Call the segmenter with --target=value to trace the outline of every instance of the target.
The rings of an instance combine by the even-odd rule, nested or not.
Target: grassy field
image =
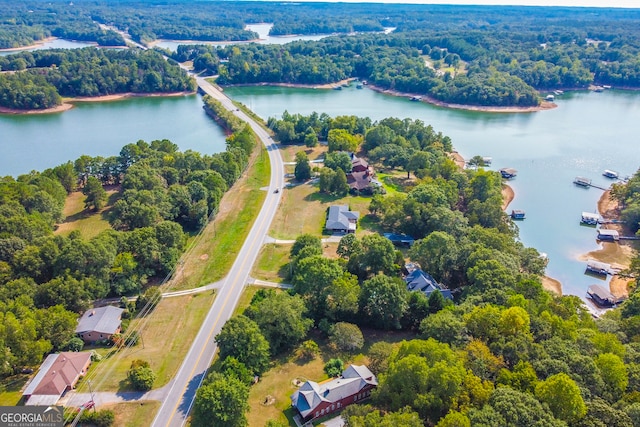
[[[368,214],[368,208],[371,201],[370,197],[354,196],[338,197],[320,193],[316,185],[303,184],[285,188],[283,192],[281,205],[273,221],[270,236],[279,239],[295,239],[298,235],[306,233],[321,236],[323,232],[327,210],[332,204],[347,204],[351,210],[360,211],[361,219]]]
[[[359,353],[338,353],[320,336],[311,336],[320,345],[320,355],[312,360],[301,360],[294,355],[287,356],[277,360],[272,368],[263,375],[258,383],[251,387],[249,399],[250,410],[247,415],[250,427],[263,427],[266,421],[272,419],[288,422],[292,426],[296,426],[292,420],[293,412],[291,406],[290,395],[294,393],[297,388],[293,380],[311,380],[319,382],[328,378],[323,369],[325,363],[332,358],[339,357],[344,361],[345,367],[351,364],[367,364],[368,360],[366,356],[368,349],[373,343],[381,341],[393,343],[398,343],[405,339],[413,339],[414,335],[403,332],[391,332],[362,330],[365,337],[365,347]]]
[[[217,281],[224,277],[233,263],[249,231],[259,212],[266,195],[266,191],[259,189],[267,186],[270,178],[270,165],[266,151],[262,146],[258,154],[252,158],[252,164],[242,178],[226,193],[221,202],[219,211],[214,221],[210,222],[201,235],[191,243],[183,264],[177,269],[174,277],[167,285],[167,290],[176,290],[189,289]]]
[[[99,212],[92,212],[86,211],[84,207],[85,195],[78,191],[68,195],[63,209],[63,213],[66,218],[64,222],[58,225],[55,232],[56,234],[67,235],[75,230],[79,230],[84,238],[87,239],[94,237],[103,231],[111,228],[107,218],[109,210],[119,197],[118,189],[114,187],[107,189],[108,200],[107,205]]]
[[[114,411],[115,417],[114,426],[123,427],[138,427],[148,425],[154,417],[160,406],[160,402],[154,401],[139,401],[137,402],[129,402],[103,406],[99,409],[108,409]]]
[[[131,322],[130,328],[141,327],[142,341],[136,346],[129,349],[125,349],[98,363],[94,368],[100,368],[95,371],[90,371],[86,378],[91,379],[95,390],[104,391],[126,391],[129,387],[126,374],[133,360],[140,359],[148,361],[151,367],[158,377],[154,384],[155,388],[163,386],[174,376],[199,329],[206,314],[214,300],[213,292],[206,292],[186,296],[163,299],[152,314],[148,318],[136,319]],[[89,391],[85,381],[79,386],[80,392]],[[92,378],[99,375],[100,379]]]
[[[257,260],[252,269],[251,276],[257,279],[279,283],[285,282],[288,277],[289,272],[288,267],[291,245],[287,244],[265,244],[261,250]]]
[[[22,397],[22,390],[30,376],[28,375],[21,374],[3,378],[0,382],[0,406],[17,406]]]
[[[281,153],[284,162],[294,162],[295,160],[296,153],[300,151],[304,151],[307,155],[310,161],[319,159],[324,157],[325,154],[328,150],[328,146],[319,144],[314,147],[309,147],[297,145],[281,145],[280,148]]]

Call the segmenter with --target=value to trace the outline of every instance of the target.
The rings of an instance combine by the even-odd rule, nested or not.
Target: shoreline
[[[55,41],[53,40],[59,39],[56,37],[50,36],[43,39],[35,41],[33,44],[27,46],[23,46],[10,48],[4,48],[0,49],[0,52],[16,52],[34,49],[48,42]]]
[[[624,269],[629,267],[635,251],[632,241],[620,241],[616,242],[600,242],[601,248],[582,255],[580,259],[585,260],[592,259],[610,264],[613,268]],[[609,218],[619,218],[620,211],[620,207],[617,201],[610,196],[610,190],[604,191],[597,204],[599,214],[604,217]],[[629,297],[628,286],[634,279],[626,277],[617,274],[612,276],[609,285],[610,291],[615,297],[622,298]],[[606,224],[601,226],[603,228],[616,230],[620,233],[624,232],[621,224]]]
[[[545,101],[541,101],[541,105],[529,107],[505,106],[482,106],[461,104],[449,103],[441,101],[427,95],[416,94],[401,92],[390,89],[384,89],[374,85],[369,84],[366,86],[377,92],[394,96],[405,97],[421,97],[420,102],[425,102],[437,106],[445,108],[494,113],[528,113],[548,110],[558,108],[556,103]]]
[[[0,107],[0,114],[26,115],[41,114],[48,114],[64,112],[74,108],[74,103],[93,102],[106,102],[138,97],[172,97],[193,95],[197,93],[195,91],[191,92],[174,92],[164,93],[160,92],[146,93],[129,93],[105,95],[90,97],[63,98],[63,102],[58,106],[46,109],[37,109],[27,110],[13,109],[5,107]]]

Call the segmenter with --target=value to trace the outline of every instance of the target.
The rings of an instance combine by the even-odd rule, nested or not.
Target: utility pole
[[[87,382],[89,387],[91,398],[94,413],[96,412],[95,405],[94,395],[92,389],[91,384],[91,380],[88,380]]]

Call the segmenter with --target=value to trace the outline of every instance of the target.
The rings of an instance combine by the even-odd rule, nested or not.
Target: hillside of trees
[[[178,65],[165,60],[159,52],[130,49],[120,50],[108,50],[89,47],[80,49],[61,49],[39,50],[0,57],[0,70],[8,70],[17,72],[0,74],[0,106],[16,109],[44,109],[59,105],[62,97],[95,96],[134,92],[140,93],[194,91],[195,83]]]
[[[141,141],[124,146],[119,155],[107,158],[85,156],[42,172],[0,179],[0,315],[3,326],[0,330],[0,376],[11,375],[26,366],[36,366],[48,352],[72,348],[76,319],[97,299],[142,293],[148,282],[159,282],[171,272],[185,248],[187,234],[199,231],[217,210],[221,198],[245,169],[257,139],[247,125],[228,137],[226,152],[206,156],[192,151],[179,152],[176,145],[167,140]],[[86,197],[86,210],[101,210],[106,204],[105,184],[119,188],[117,200],[106,214],[113,228],[87,240],[76,230],[65,236],[54,233],[55,226],[64,220],[62,211],[67,193],[81,189]]]
[[[287,359],[306,361],[320,356],[319,342],[330,350],[321,357],[352,357],[363,351],[380,383],[369,402],[350,406],[341,413],[349,426],[395,425],[412,426],[554,426],[559,427],[640,426],[640,345],[640,293],[636,293],[620,307],[595,320],[579,297],[554,295],[542,288],[545,261],[535,249],[524,247],[518,240],[517,229],[500,208],[502,180],[496,172],[456,168],[446,154],[451,148],[449,139],[419,121],[389,118],[373,123],[365,118],[291,115],[285,112],[282,120],[270,120],[272,129],[293,127],[293,131],[327,133],[340,128],[363,143],[359,148],[377,168],[406,168],[388,160],[405,150],[422,159],[414,170],[417,180],[404,191],[373,197],[368,211],[384,230],[409,233],[418,240],[404,255],[379,234],[343,236],[337,249],[338,259],[323,256],[323,243],[314,235],[300,235],[290,249],[289,281],[295,286],[290,292],[259,291],[245,312],[230,319],[217,337],[221,360],[199,391],[194,408],[194,425],[244,425],[251,379]],[[449,301],[437,290],[429,296],[408,290],[400,275],[406,257],[453,291],[454,301]],[[394,345],[382,341],[364,349],[363,330],[401,331],[408,338]],[[639,173],[618,191],[629,207],[635,203]],[[630,273],[639,274],[637,257]],[[210,408],[220,408],[212,420]]]

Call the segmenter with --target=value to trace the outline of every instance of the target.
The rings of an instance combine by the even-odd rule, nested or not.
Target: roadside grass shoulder
[[[111,228],[108,219],[108,215],[111,208],[120,196],[116,187],[107,189],[108,200],[105,208],[98,212],[85,211],[84,202],[86,197],[82,192],[78,191],[72,193],[67,196],[63,212],[65,216],[65,220],[56,227],[55,234],[66,235],[75,230],[79,230],[85,239],[89,239],[96,236],[101,232]]]
[[[261,145],[251,159],[251,163],[241,179],[225,194],[221,201],[219,211],[215,219],[206,226],[200,237],[192,240],[191,245],[187,250],[188,256],[183,258],[184,262],[177,268],[174,276],[167,285],[168,290],[179,290],[190,289],[211,283],[221,279],[226,275],[234,261],[255,220],[266,197],[266,192],[260,189],[268,185],[270,177],[270,165],[266,149]]]
[[[257,261],[254,265],[251,276],[257,279],[278,283],[282,283],[286,281],[289,275],[289,254],[292,246],[288,244],[269,244],[263,245],[258,257]]]
[[[99,409],[111,410],[115,413],[115,419],[113,425],[121,427],[138,427],[146,425],[152,420],[159,409],[161,403],[157,401],[138,401],[136,402],[129,402],[109,405],[105,405]]]
[[[205,292],[180,297],[164,298],[152,313],[148,317],[132,320],[129,327],[139,331],[142,339],[136,346],[113,353],[102,349],[98,352],[102,355],[113,354],[98,363],[101,377],[92,379],[94,391],[131,391],[127,378],[127,373],[133,360],[140,359],[148,361],[152,370],[158,375],[153,388],[158,388],[167,384],[177,371],[201,325],[215,297],[213,292]],[[79,392],[89,392],[85,381],[78,388]]]

